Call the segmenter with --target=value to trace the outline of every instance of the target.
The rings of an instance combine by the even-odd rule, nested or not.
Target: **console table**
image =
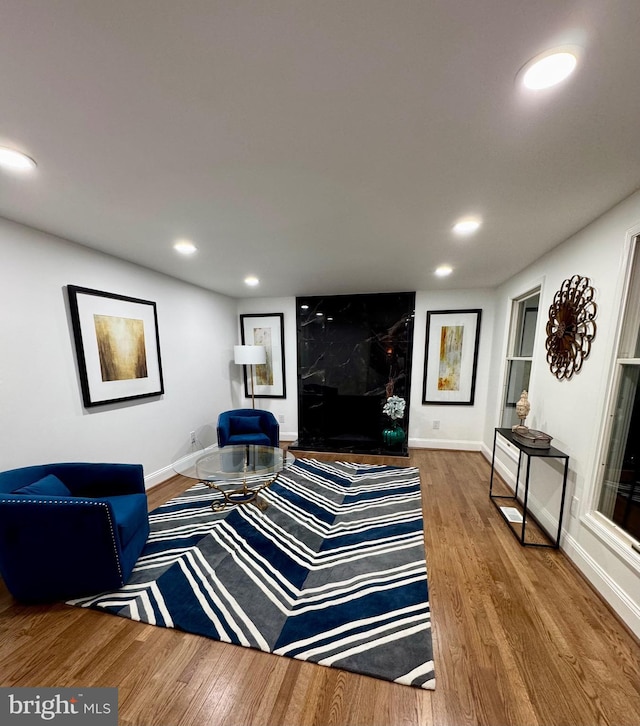
[[[569,456],[555,447],[545,448],[538,448],[528,447],[518,442],[509,428],[495,428],[494,437],[489,495],[491,500],[507,523],[509,524],[509,528],[522,545],[529,546],[558,548],[560,539],[565,500],[569,460]],[[535,457],[564,460],[564,468],[560,508],[557,531],[555,538],[528,512],[528,502],[531,458]],[[498,435],[500,435],[519,450],[518,465],[516,477],[516,485],[514,495],[493,495],[493,486],[495,463],[496,444]],[[511,500],[518,501],[518,491],[523,456],[527,458],[522,509],[522,524],[520,536],[511,523],[515,520],[509,520],[499,503],[500,500]],[[525,530],[528,516],[532,519],[550,540],[552,544],[525,541]]]

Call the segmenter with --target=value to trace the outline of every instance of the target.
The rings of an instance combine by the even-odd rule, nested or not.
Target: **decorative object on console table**
[[[473,405],[474,399],[481,318],[482,309],[427,311],[427,317],[423,393],[423,404],[442,405]]]
[[[515,427],[512,431],[514,439],[519,443],[525,446],[532,448],[548,449],[551,445],[552,437],[543,432],[525,427]]]
[[[398,422],[398,420],[404,417],[406,403],[405,399],[397,396],[390,396],[383,407],[383,411],[391,420],[391,425],[385,428],[382,433],[383,439],[386,446],[391,447],[403,443],[405,439],[406,435],[404,430]]]
[[[512,431],[518,431],[522,433],[526,432],[528,430],[525,425],[525,421],[530,411],[531,405],[528,399],[528,394],[527,390],[523,390],[521,394],[520,398],[516,404],[516,414],[520,420],[520,424],[515,425],[512,427]]]
[[[558,380],[569,380],[574,374],[579,372],[585,359],[589,356],[592,342],[596,334],[596,322],[597,306],[594,300],[595,292],[588,277],[574,276],[563,281],[560,289],[556,293],[549,309],[549,317],[546,328],[547,337],[546,341],[547,359],[551,371]]]
[[[88,407],[160,395],[164,392],[156,306],[153,302],[68,284],[67,289],[84,405]]]
[[[272,314],[240,314],[241,340],[242,345],[263,347],[266,354],[266,360],[257,366],[251,373],[252,383],[251,387],[255,398],[286,398],[285,377],[284,338],[284,316],[281,312]],[[249,397],[249,387],[245,368],[245,396]]]

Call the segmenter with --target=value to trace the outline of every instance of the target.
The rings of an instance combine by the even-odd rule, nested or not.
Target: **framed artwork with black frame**
[[[156,303],[144,300],[68,284],[67,289],[81,387],[85,408],[161,395],[164,391],[159,339]]]
[[[423,404],[436,405],[473,405],[474,401],[481,318],[482,309],[470,309],[466,310],[427,311],[424,372],[423,393]]]
[[[245,395],[247,399],[251,397],[250,388],[248,379],[253,368],[253,389],[255,398],[286,398],[285,370],[284,327],[284,313],[266,313],[264,314],[240,314],[241,340],[242,345],[260,345],[266,348],[266,363],[252,366],[244,366],[244,377]]]

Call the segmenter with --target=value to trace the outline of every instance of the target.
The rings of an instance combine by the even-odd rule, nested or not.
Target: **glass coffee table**
[[[254,445],[231,445],[220,448],[213,446],[198,450],[182,458],[172,465],[176,473],[203,483],[222,494],[224,500],[213,502],[211,506],[214,511],[220,511],[228,505],[254,503],[263,511],[268,507],[268,503],[258,497],[259,493],[275,481],[279,473],[295,461],[294,454],[277,447]]]

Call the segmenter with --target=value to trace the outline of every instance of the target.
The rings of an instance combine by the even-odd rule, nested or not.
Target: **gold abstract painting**
[[[256,327],[254,330],[254,345],[264,346],[266,353],[266,363],[255,365],[256,385],[272,386],[274,382],[272,351],[272,332],[270,327]]]
[[[94,320],[101,372],[103,381],[117,381],[148,378],[144,329],[144,320],[93,314]]]
[[[464,326],[442,326],[441,331],[439,365],[438,383],[437,387],[439,391],[460,391],[460,385],[461,367],[463,336]]]

